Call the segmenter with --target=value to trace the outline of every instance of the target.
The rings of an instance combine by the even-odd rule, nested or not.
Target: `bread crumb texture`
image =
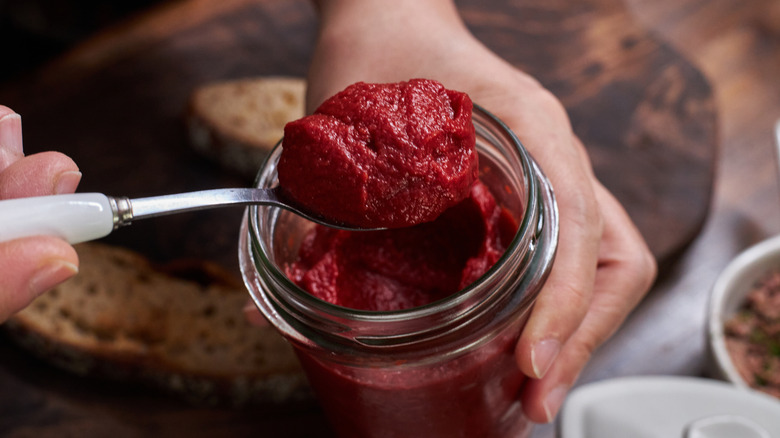
[[[195,402],[215,404],[243,404],[253,402],[282,402],[309,398],[309,389],[291,346],[270,326],[255,327],[249,324],[242,313],[249,296],[241,285],[217,267],[200,262],[186,262],[187,269],[173,268],[177,275],[153,266],[141,255],[123,248],[93,242],[77,245],[81,269],[78,275],[38,298],[27,308],[5,323],[11,337],[36,354],[65,369],[83,375],[92,375],[124,380],[140,380],[182,395]]]
[[[297,77],[271,76],[229,80],[204,84],[192,91],[186,114],[186,119],[191,145],[196,151],[230,169],[248,177],[254,177],[268,153],[282,137],[285,124],[304,116],[305,80]]]

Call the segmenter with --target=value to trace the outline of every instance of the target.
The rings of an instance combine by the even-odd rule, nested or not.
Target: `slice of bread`
[[[97,243],[85,243],[76,246],[80,259],[80,271],[78,275],[38,298],[27,308],[10,319],[5,326],[11,338],[38,355],[58,366],[81,375],[92,375],[134,382],[144,382],[173,392],[197,403],[242,405],[247,403],[299,401],[309,398],[309,388],[291,346],[269,325],[257,327],[248,323],[242,311],[248,300],[248,294],[234,276],[215,266],[200,262],[187,262],[161,269],[153,266],[141,255],[123,248]]]
[[[285,123],[304,117],[305,79],[293,77],[271,76],[265,77],[239,79],[205,84],[195,89],[191,95],[186,114],[186,121],[192,147],[197,151],[245,177],[254,178],[267,154],[282,137]]]

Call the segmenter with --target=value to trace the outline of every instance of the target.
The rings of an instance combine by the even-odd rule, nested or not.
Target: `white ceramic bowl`
[[[713,376],[733,383],[742,387],[749,387],[739,374],[733,363],[725,344],[724,322],[732,317],[739,309],[756,281],[772,270],[780,267],[780,236],[775,236],[759,243],[747,249],[738,255],[724,270],[719,276],[714,284],[708,310],[708,345],[710,357],[711,372]]]

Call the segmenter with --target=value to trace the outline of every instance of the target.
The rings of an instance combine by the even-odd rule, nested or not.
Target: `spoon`
[[[380,228],[369,229],[353,227],[321,217],[293,204],[282,195],[279,187],[269,189],[249,188],[238,188],[216,189],[133,199],[109,196],[99,193],[81,193],[22,198],[0,201],[0,242],[36,235],[50,235],[60,237],[73,244],[105,237],[118,227],[130,224],[133,220],[149,218],[178,213],[234,205],[249,205],[258,204],[280,207],[312,221],[330,227],[351,230],[375,230]]]

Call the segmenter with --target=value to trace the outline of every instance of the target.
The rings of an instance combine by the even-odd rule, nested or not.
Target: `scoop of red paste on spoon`
[[[297,203],[330,219],[352,226],[398,228],[431,221],[466,197],[477,176],[478,164],[472,115],[472,103],[467,94],[447,89],[434,80],[415,79],[407,82],[384,84],[356,83],[327,100],[311,115],[289,123],[285,127],[282,153],[277,167],[280,184],[285,194]]]

